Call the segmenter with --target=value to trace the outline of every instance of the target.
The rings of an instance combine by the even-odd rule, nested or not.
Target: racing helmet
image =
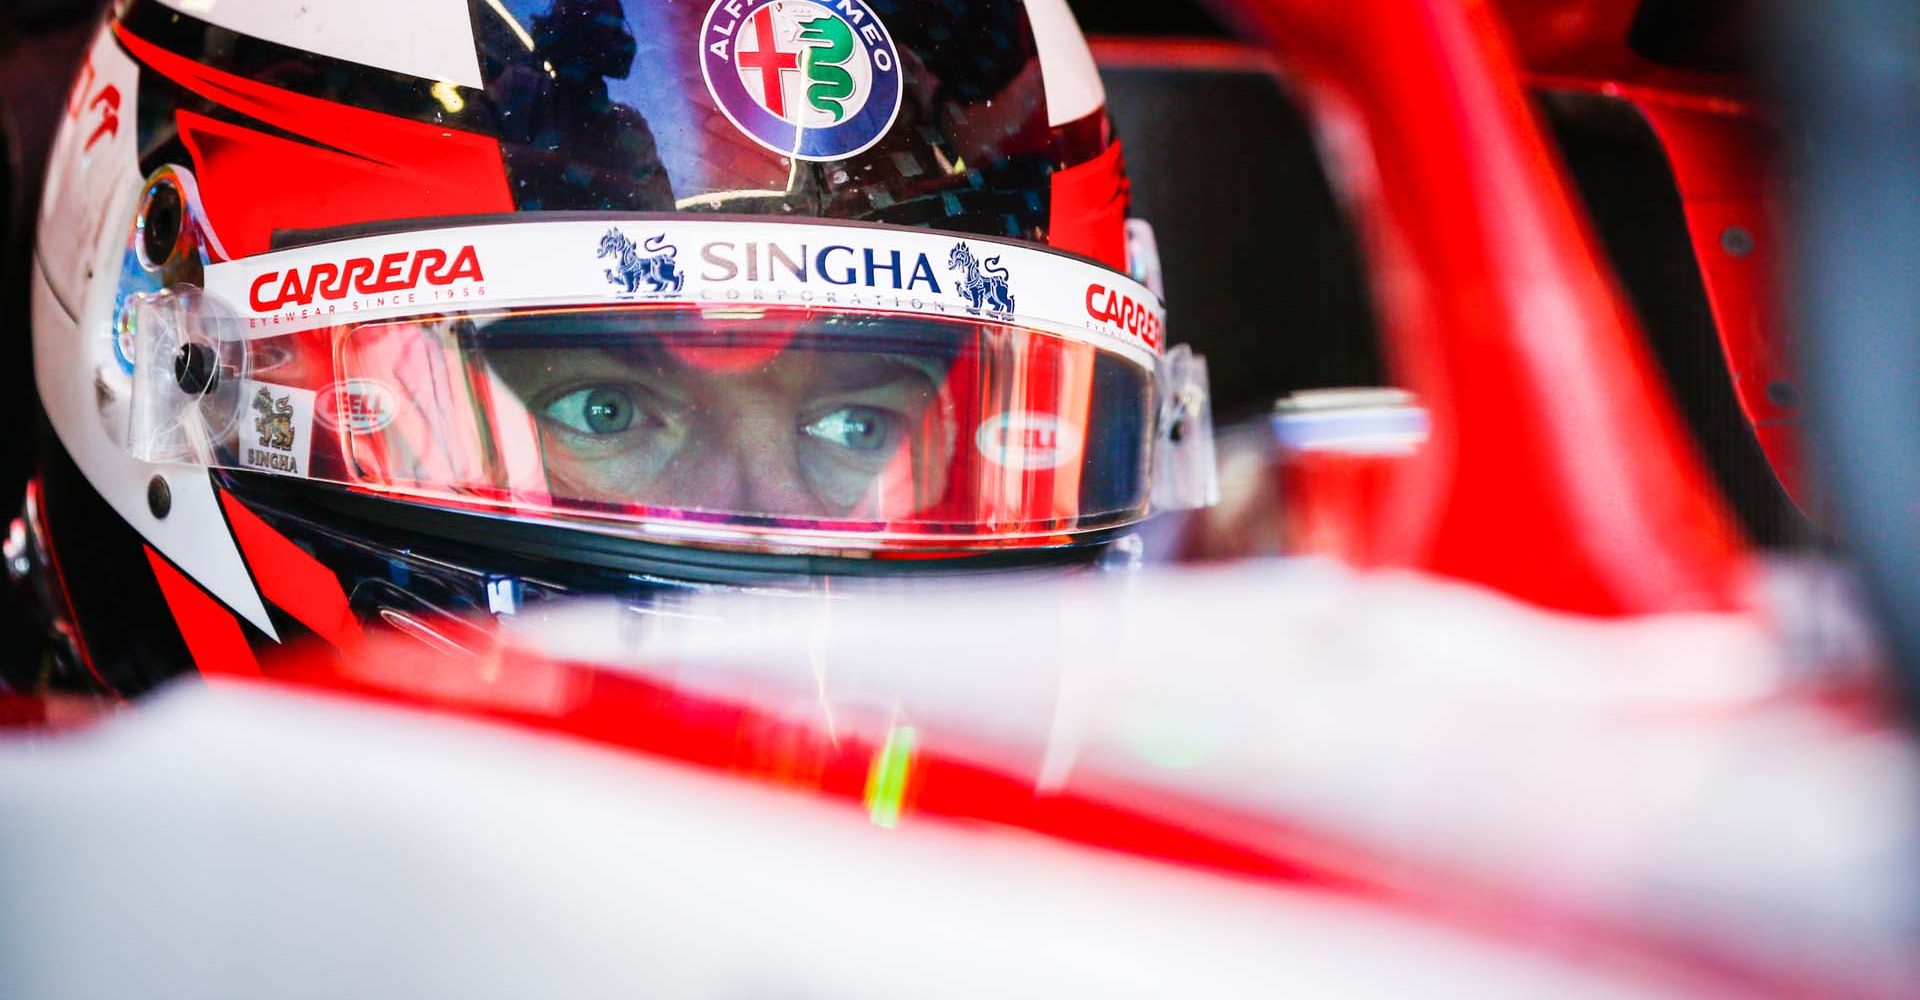
[[[1091,54],[1063,0],[457,0],[211,3],[127,0],[100,30],[73,90],[44,195],[32,295],[35,372],[50,431],[11,551],[30,564],[72,678],[132,694],[185,669],[254,670],[263,647],[308,635],[344,647],[375,625],[455,648],[474,641],[475,618],[520,614],[556,595],[617,592],[658,604],[687,589],[1098,561],[1154,508],[1204,504],[1212,494],[1203,361],[1166,347],[1149,230],[1128,220],[1128,185]]]

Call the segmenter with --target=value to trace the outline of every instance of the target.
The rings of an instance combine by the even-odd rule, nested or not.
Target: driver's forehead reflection
[[[781,516],[887,516],[927,505],[939,498],[954,444],[949,403],[941,402],[948,362],[925,354],[839,350],[780,337],[702,337],[691,336],[547,347],[525,341],[486,350],[486,363],[529,415],[552,492],[579,500]]]

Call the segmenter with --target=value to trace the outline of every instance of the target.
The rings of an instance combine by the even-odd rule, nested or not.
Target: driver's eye
[[[620,386],[601,385],[583,388],[558,397],[544,408],[545,415],[570,429],[583,434],[600,435],[617,434],[630,428],[635,420],[636,406],[632,395]]]
[[[847,406],[829,413],[802,428],[803,432],[814,439],[854,451],[869,452],[880,450],[888,443],[895,417],[885,411],[865,406]]]

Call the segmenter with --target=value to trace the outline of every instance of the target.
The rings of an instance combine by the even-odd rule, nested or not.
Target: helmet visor
[[[1134,520],[1147,512],[1154,378],[1141,364],[1092,345],[1012,325],[813,310],[630,305],[529,309],[380,321],[245,341],[245,377],[208,398],[240,413],[204,456],[210,465],[329,481],[429,502],[624,521],[672,533],[797,531],[838,535],[840,544],[916,537],[957,542],[1067,535]]]
[[[1143,369],[1089,346],[1014,327],[883,316],[642,306],[543,310],[367,324],[343,332],[337,346],[337,380],[353,390],[331,393],[332,411],[315,417],[337,427],[338,470],[315,463],[315,476],[420,495],[683,525],[963,537],[1073,532],[1144,514],[1152,381]]]
[[[653,243],[700,247],[701,269],[660,250],[653,283],[608,265],[627,245],[598,256],[588,238],[560,243],[585,260],[560,272],[583,288],[537,278],[554,263],[538,252],[541,229],[503,227],[496,251],[483,231],[459,231],[486,295],[450,300],[432,281],[460,290],[452,245],[413,269],[393,253],[396,281],[417,271],[419,289],[382,296],[374,267],[332,266],[329,248],[248,259],[245,271],[211,272],[208,292],[169,293],[133,310],[139,364],[160,418],[137,406],[130,441],[138,450],[183,434],[202,463],[326,481],[428,503],[606,522],[646,533],[787,542],[822,549],[1050,544],[1140,519],[1148,512],[1157,405],[1155,354],[1116,311],[1124,278],[1075,261],[1002,246],[980,264],[969,246],[876,230],[834,231],[838,243],[790,259],[829,262],[824,274],[847,288],[833,261],[875,261],[873,282],[913,284],[915,295],[814,294],[815,275],[776,270],[794,289],[739,288],[754,272],[719,267],[723,246],[745,246],[730,228],[670,229]],[[214,385],[181,366],[196,350]],[[961,280],[981,273],[975,301]]]

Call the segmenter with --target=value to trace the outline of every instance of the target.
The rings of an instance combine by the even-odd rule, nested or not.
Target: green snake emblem
[[[810,45],[802,63],[802,72],[809,84],[806,90],[807,100],[814,109],[830,115],[836,124],[846,117],[844,103],[856,90],[853,76],[844,66],[854,55],[855,41],[852,27],[838,17],[829,14],[814,18],[803,25],[799,40]]]

